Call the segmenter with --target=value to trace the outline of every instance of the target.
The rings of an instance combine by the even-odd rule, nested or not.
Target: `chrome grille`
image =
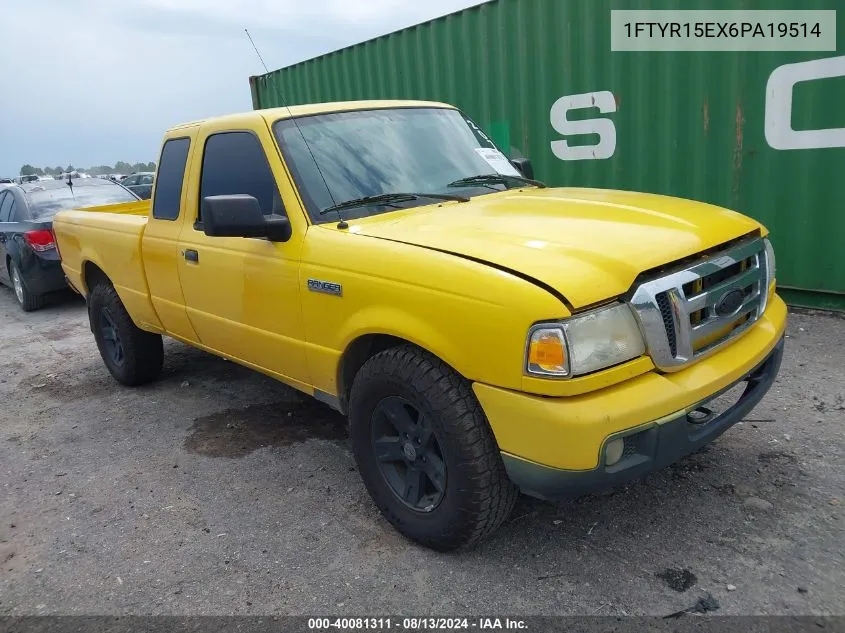
[[[663,292],[656,295],[656,299],[666,331],[667,335],[670,352],[673,357],[677,354],[677,350],[676,331],[673,325],[672,310],[670,302],[667,296],[667,293]]]
[[[750,327],[765,312],[770,278],[764,240],[756,238],[730,247],[684,269],[644,283],[638,287],[632,299],[631,304],[641,323],[649,353],[658,368],[668,371],[676,370],[708,354]]]

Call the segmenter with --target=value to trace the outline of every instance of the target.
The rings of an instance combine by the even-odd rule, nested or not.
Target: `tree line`
[[[81,168],[70,165],[63,167],[59,166],[55,167],[37,167],[27,164],[23,165],[20,170],[20,175],[56,176],[64,173],[76,171],[86,173],[93,175],[100,175],[116,173],[127,175],[136,172],[150,172],[155,171],[155,162],[146,163],[140,162],[132,164],[124,161],[118,161],[114,166],[106,165],[99,165],[86,168]]]

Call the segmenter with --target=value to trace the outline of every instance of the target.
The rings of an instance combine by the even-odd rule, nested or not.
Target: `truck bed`
[[[62,261],[62,267],[71,285],[86,297],[88,292],[86,276],[91,273],[91,264],[102,270],[111,281],[130,314],[141,324],[159,328],[159,322],[151,303],[141,253],[141,241],[147,221],[150,201],[139,201],[59,212],[52,223]]]
[[[148,216],[150,208],[150,200],[137,200],[137,201],[90,207],[77,210],[86,213],[94,212],[126,215]]]

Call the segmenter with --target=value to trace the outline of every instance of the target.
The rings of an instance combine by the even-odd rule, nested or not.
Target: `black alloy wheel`
[[[113,364],[117,367],[122,365],[125,358],[125,354],[121,338],[113,317],[108,307],[103,306],[101,309],[100,322],[100,328],[105,350]]]
[[[446,486],[447,470],[439,443],[429,419],[406,399],[400,396],[389,396],[380,401],[374,409],[371,427],[372,431],[372,448],[377,460],[379,471],[393,492],[406,506],[416,511],[429,512],[438,506],[442,500]]]

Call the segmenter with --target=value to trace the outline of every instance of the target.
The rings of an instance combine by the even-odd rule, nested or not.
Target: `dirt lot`
[[[105,371],[88,328],[83,302],[64,297],[37,313],[23,314],[7,289],[0,287],[0,615],[47,614],[489,614],[666,614],[686,608],[710,594],[720,614],[845,614],[845,570],[845,320],[825,315],[792,314],[784,364],[777,385],[751,415],[710,447],[667,470],[624,488],[559,506],[522,498],[509,522],[494,537],[473,551],[443,556],[404,541],[376,512],[358,478],[347,442],[345,421],[332,411],[265,377],[177,343],[166,343],[166,371],[157,384],[136,390],[119,387]]]

